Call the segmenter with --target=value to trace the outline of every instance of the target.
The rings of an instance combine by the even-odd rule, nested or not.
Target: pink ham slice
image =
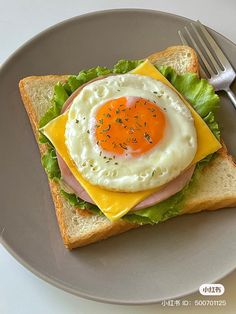
[[[133,210],[137,210],[152,206],[170,197],[180,191],[190,180],[194,171],[195,166],[191,166],[190,168],[181,173],[178,177],[171,181],[163,187],[160,191],[156,192],[135,206]],[[67,165],[59,154],[57,153],[58,162],[61,172],[62,177],[64,181],[74,192],[77,196],[85,201],[90,203],[95,204],[87,193],[73,175]]]

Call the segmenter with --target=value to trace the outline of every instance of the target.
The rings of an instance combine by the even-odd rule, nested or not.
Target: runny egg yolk
[[[146,99],[138,97],[121,97],[116,99],[110,100],[105,103],[97,110],[96,117],[95,134],[97,143],[101,148],[103,150],[115,155],[130,155],[133,157],[137,157],[147,152],[157,145],[162,138],[164,134],[166,123],[165,113],[154,103]]]

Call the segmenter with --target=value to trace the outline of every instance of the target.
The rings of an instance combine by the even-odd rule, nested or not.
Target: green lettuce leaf
[[[219,139],[220,137],[219,127],[215,119],[215,111],[219,104],[219,97],[215,94],[211,85],[205,79],[199,79],[197,75],[192,73],[187,73],[183,75],[178,75],[171,67],[162,66],[157,68],[171,83],[191,104],[198,113],[205,121],[216,137]],[[111,69],[100,67],[93,68],[86,71],[82,71],[76,76],[74,75],[69,77],[67,82],[63,84],[60,83],[55,86],[52,105],[42,118],[40,122],[40,128],[59,115],[62,107],[68,97],[79,87],[85,83],[97,77],[113,73],[118,74],[124,74],[136,68],[144,60],[121,60]],[[194,181],[196,181],[199,173],[202,169],[216,154],[212,154],[200,161],[197,165],[193,176],[190,182],[184,189],[163,202],[147,208],[131,213],[126,214],[122,219],[133,223],[144,224],[154,224],[175,216],[179,214],[183,206],[185,198]],[[50,146],[50,142],[43,135],[40,140],[44,143],[47,142],[50,148],[47,154],[42,157],[42,162],[50,178],[60,178],[60,171],[57,163],[55,149]],[[68,193],[62,190],[63,196],[67,199],[69,203],[83,209],[89,209],[95,213],[102,215],[102,213],[97,206],[93,205],[82,200],[74,194]]]
[[[134,69],[144,61],[142,60],[121,60],[116,64],[114,65],[113,69],[113,73],[118,74],[124,74],[133,70]]]
[[[212,111],[210,112],[204,117],[203,118],[206,123],[211,130],[212,132],[219,141],[220,139],[220,133],[219,126],[215,118],[215,116],[213,112]]]
[[[99,215],[103,215],[103,214],[97,206],[93,204],[87,202],[83,200],[74,194],[68,193],[62,189],[61,188],[61,193],[66,200],[73,206],[75,206],[81,209],[88,210],[92,211],[92,212],[97,214]]]
[[[61,175],[57,159],[55,149],[51,147],[52,148],[49,148],[47,152],[43,155],[41,160],[42,164],[45,169],[47,174],[50,179],[60,179]]]
[[[82,71],[76,76],[71,76],[69,77],[67,82],[64,87],[70,95],[78,88],[84,84],[98,77],[107,75],[113,72],[109,69],[105,67],[103,67],[97,66],[99,67],[88,69],[90,70]]]

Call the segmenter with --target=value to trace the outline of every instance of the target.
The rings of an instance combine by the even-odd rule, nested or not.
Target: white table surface
[[[219,1],[213,0],[199,0],[195,1],[185,0],[115,0],[72,0],[68,1],[62,0],[0,0],[0,63],[3,63],[12,52],[26,41],[39,32],[52,25],[65,19],[88,12],[114,8],[143,8],[154,9],[173,13],[195,19],[200,19],[202,22],[236,42],[236,29],[235,25],[236,1],[232,0]],[[31,273],[22,266],[0,245],[0,314],[47,314],[104,313],[124,314],[129,313],[171,313],[175,312],[182,313],[236,313],[236,270],[225,278],[220,281],[225,287],[225,294],[217,298],[227,302],[226,306],[201,307],[195,306],[164,307],[160,304],[143,306],[125,306],[105,304],[87,300],[71,295],[46,283]],[[184,298],[193,302],[205,298],[197,293]]]

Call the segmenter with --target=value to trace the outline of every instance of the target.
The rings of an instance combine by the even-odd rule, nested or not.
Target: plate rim
[[[44,29],[26,41],[10,54],[0,67],[0,73],[3,73],[8,66],[16,56],[32,44],[45,35],[52,32],[59,27],[62,27],[68,23],[98,16],[106,14],[121,13],[123,12],[128,13],[138,13],[155,14],[185,20],[187,23],[195,21],[187,17],[163,11],[151,9],[133,8],[120,8],[118,9],[113,9],[97,10],[68,18],[50,26]],[[32,266],[27,261],[14,251],[4,238],[4,227],[1,226],[2,228],[0,232],[0,242],[7,251],[11,255],[24,267],[39,278],[59,289],[71,294],[85,299],[108,304],[127,305],[144,305],[161,303],[160,302],[164,300],[160,298],[151,299],[143,301],[124,301],[111,298],[99,297],[77,290],[62,282],[57,277],[56,279],[49,274],[41,272]],[[197,292],[198,290],[194,289],[184,294],[178,294],[165,300],[185,297]],[[236,270],[236,265],[231,269],[226,271],[213,282],[217,282],[221,280],[226,276],[229,275]],[[207,26],[207,28],[213,31],[222,37],[236,48],[236,43],[226,37],[213,29]]]

